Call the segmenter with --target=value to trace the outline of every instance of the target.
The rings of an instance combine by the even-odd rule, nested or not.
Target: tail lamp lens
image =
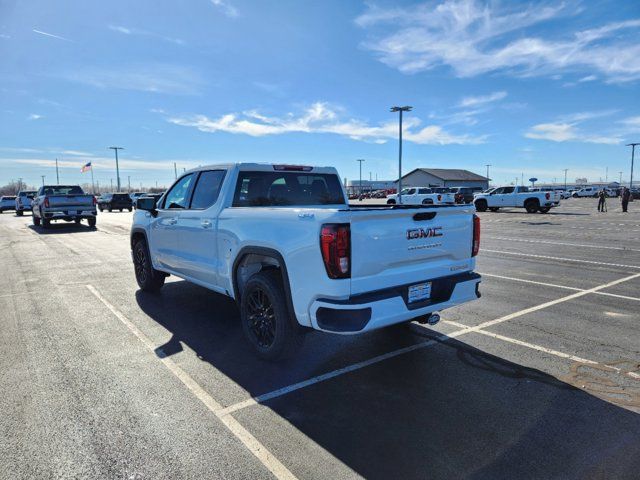
[[[321,229],[320,244],[323,261],[329,278],[335,279],[346,278],[350,277],[351,258],[350,237],[350,224],[324,224]]]
[[[481,234],[480,218],[474,214],[473,217],[473,239],[471,256],[473,257],[478,255],[480,247],[480,232]]]

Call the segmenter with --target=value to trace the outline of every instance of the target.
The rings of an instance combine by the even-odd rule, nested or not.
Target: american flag
[[[87,162],[81,169],[81,173],[85,173],[87,171],[91,170],[92,166],[91,162]]]

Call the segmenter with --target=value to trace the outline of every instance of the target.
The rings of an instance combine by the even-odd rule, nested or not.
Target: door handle
[[[177,219],[175,218],[172,218],[168,219],[167,223],[170,225],[175,225],[177,223]]]
[[[202,220],[201,224],[202,228],[211,228],[212,224],[212,222],[208,220]]]

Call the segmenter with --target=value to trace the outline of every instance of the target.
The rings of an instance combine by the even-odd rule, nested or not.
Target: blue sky
[[[358,174],[357,158],[364,158],[363,177],[397,178],[397,115],[389,112],[390,105],[412,105],[415,109],[405,117],[404,172],[416,167],[465,168],[483,174],[491,163],[491,177],[498,183],[511,182],[521,175],[552,181],[569,168],[569,180],[585,176],[589,181],[608,180],[629,177],[630,149],[624,144],[640,140],[640,2],[489,2],[468,0],[415,2],[193,0],[188,2],[150,0],[97,2],[32,0],[0,0],[0,184],[22,176],[31,185],[55,178],[53,159],[60,159],[62,182],[88,182],[89,174],[80,175],[80,166],[92,160],[96,180],[106,185],[115,175],[111,145],[121,146],[121,180],[135,186],[171,183],[175,161],[180,169],[208,163],[238,161],[298,163],[336,166],[343,177],[355,179]]]

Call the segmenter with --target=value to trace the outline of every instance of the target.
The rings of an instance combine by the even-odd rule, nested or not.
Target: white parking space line
[[[478,272],[484,277],[487,277],[503,279],[513,281],[532,284],[550,287],[569,290],[578,291],[583,291],[584,289],[555,284],[531,280],[493,274],[483,273]]]
[[[605,249],[610,250],[629,251],[634,252],[640,252],[640,249],[636,249],[623,247],[607,246],[585,244],[567,243],[555,241],[537,240],[533,240],[518,238],[501,237],[487,236],[483,236],[483,238],[495,240],[502,240],[514,242],[519,242],[539,244],[544,244],[557,245],[577,247],[584,248]]]
[[[436,345],[446,339],[453,339],[469,333],[477,332],[485,328],[540,310],[590,294],[609,287],[640,277],[640,272],[590,289],[580,290],[573,294],[516,312],[490,321],[484,322],[476,326],[465,326],[461,329],[448,334],[442,334],[428,341],[400,349],[317,376],[265,394],[248,399],[226,407],[221,414],[225,415],[266,401],[292,392],[363,368],[403,354]]]
[[[510,255],[544,259],[589,264],[625,268],[640,269],[640,266],[604,262],[558,257],[542,255],[529,254],[525,253],[505,251],[488,249],[485,248],[480,251],[484,252],[495,253],[503,255]]]
[[[187,373],[168,357],[159,359],[167,369],[177,377],[216,417],[220,419],[223,423],[268,470],[278,479],[297,479],[294,475],[249,432],[234,418],[230,415],[222,415],[223,407],[210,395]],[[152,341],[141,331],[122,313],[102,296],[93,285],[85,285],[88,290],[115,315],[153,354],[156,347]]]

